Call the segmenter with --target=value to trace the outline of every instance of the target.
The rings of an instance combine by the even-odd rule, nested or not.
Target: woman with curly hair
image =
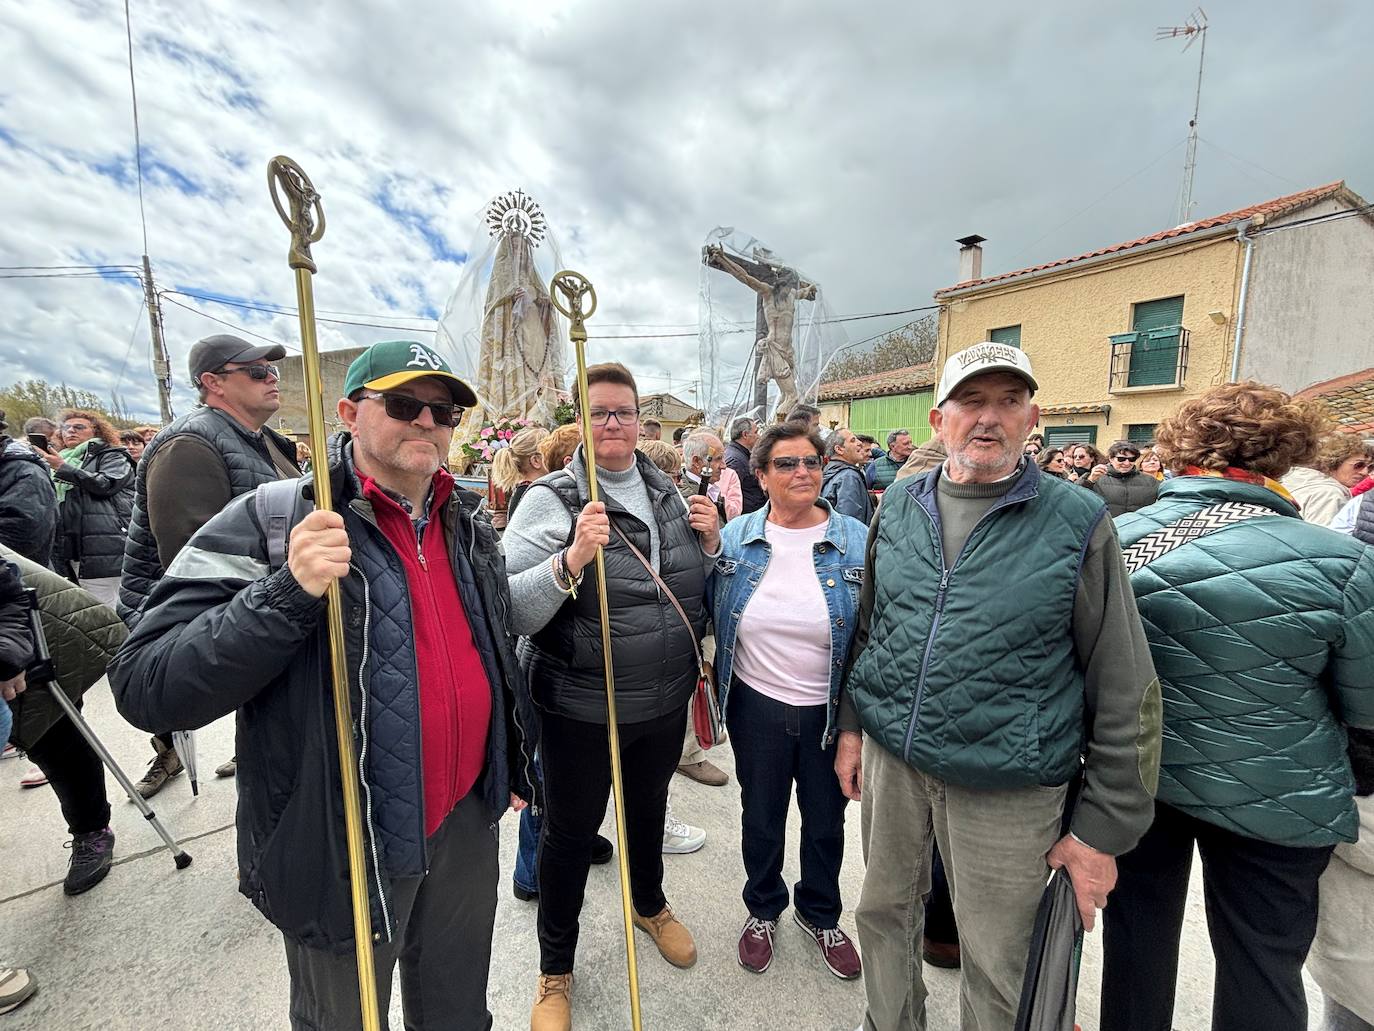
[[[1361,439],[1353,434],[1334,432],[1324,438],[1314,459],[1291,470],[1282,480],[1299,505],[1304,519],[1322,526],[1329,526],[1333,519],[1351,498],[1351,489],[1369,473],[1371,468],[1369,449]]]
[[[1347,536],[1305,523],[1280,477],[1315,458],[1328,425],[1321,409],[1255,382],[1222,385],[1182,405],[1158,427],[1157,441],[1173,477],[1160,485],[1157,503],[1117,519],[1117,530],[1163,692],[1162,754],[1154,823],[1134,850],[1118,858],[1118,882],[1106,914],[1100,1027],[1105,1031],[1171,1027],[1179,946],[1194,848],[1201,854],[1203,887],[1216,966],[1212,1028],[1306,1031],[1308,1020],[1301,970],[1316,930],[1319,880],[1337,844],[1355,842],[1359,828],[1347,739],[1374,735],[1374,551]]]
[[[58,419],[62,450],[39,453],[52,469],[59,502],[59,521],[54,559],[58,569],[111,608],[116,604],[126,535],[134,500],[135,465],[127,450],[120,445],[118,432],[100,413],[77,409],[64,410]]]

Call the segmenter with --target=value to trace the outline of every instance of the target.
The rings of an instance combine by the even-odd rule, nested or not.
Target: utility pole
[[[171,367],[163,336],[163,323],[159,297],[155,288],[148,254],[143,254],[142,261],[146,305],[150,322],[153,369],[159,392],[160,414],[163,425],[170,423],[174,417],[171,402]]]
[[[1188,18],[1183,26],[1161,27],[1157,29],[1156,40],[1165,40],[1186,36],[1185,51],[1196,41],[1201,40],[1199,65],[1193,116],[1189,123],[1190,130],[1188,139],[1183,180],[1180,192],[1179,225],[1191,221],[1193,204],[1193,189],[1198,139],[1198,127],[1203,71],[1205,59],[1205,42],[1208,23],[1205,11],[1199,7]]]

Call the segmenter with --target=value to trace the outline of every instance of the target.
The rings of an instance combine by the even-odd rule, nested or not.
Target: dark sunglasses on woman
[[[382,392],[363,395],[363,399],[379,399],[383,401],[386,413],[390,418],[407,422],[413,421],[419,416],[422,409],[429,408],[435,424],[447,427],[455,425],[461,416],[463,409],[458,405],[447,402],[424,402],[405,394]]]
[[[802,456],[782,456],[770,459],[774,469],[780,472],[792,472],[796,470],[799,463],[808,471],[816,471],[820,469],[822,464],[821,457],[814,455],[806,455]]]

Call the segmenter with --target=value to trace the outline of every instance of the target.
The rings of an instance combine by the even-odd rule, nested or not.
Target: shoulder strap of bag
[[[659,588],[668,599],[687,628],[692,642],[699,670],[705,670],[700,644],[697,640],[695,629],[678,600],[662,578],[642,553],[631,541],[615,521],[611,519],[611,527],[648,572]]]
[[[256,488],[254,499],[255,511],[259,524],[264,530],[270,570],[275,571],[286,564],[288,539],[292,528],[299,518],[297,514],[300,497],[298,480],[287,479],[268,482]]]
[[[1167,525],[1145,536],[1122,552],[1128,574],[1132,574],[1155,560],[1184,545],[1237,523],[1260,517],[1279,515],[1272,509],[1261,505],[1236,502],[1225,502],[1210,506]]]

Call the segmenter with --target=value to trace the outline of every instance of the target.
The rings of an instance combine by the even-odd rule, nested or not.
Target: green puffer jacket
[[[1287,846],[1314,847],[1356,840],[1358,823],[1343,725],[1374,728],[1374,552],[1347,536],[1302,521],[1293,505],[1265,487],[1210,477],[1179,477],[1162,484],[1158,503],[1116,520],[1123,550],[1152,531],[1218,502],[1243,502],[1269,507],[1275,514],[1233,525],[1167,553],[1133,574],[1132,584],[1162,686],[1164,711],[1162,761],[1158,799],[1202,820],[1246,836]]]
[[[115,652],[128,635],[128,630],[112,609],[100,603],[89,592],[8,548],[0,545],[0,559],[19,566],[25,587],[38,590],[40,618],[58,680],[67,696],[74,700],[81,698],[87,689],[102,678]],[[20,748],[31,746],[62,716],[62,710],[50,694],[49,685],[31,685],[10,704],[15,718],[11,738]]]

